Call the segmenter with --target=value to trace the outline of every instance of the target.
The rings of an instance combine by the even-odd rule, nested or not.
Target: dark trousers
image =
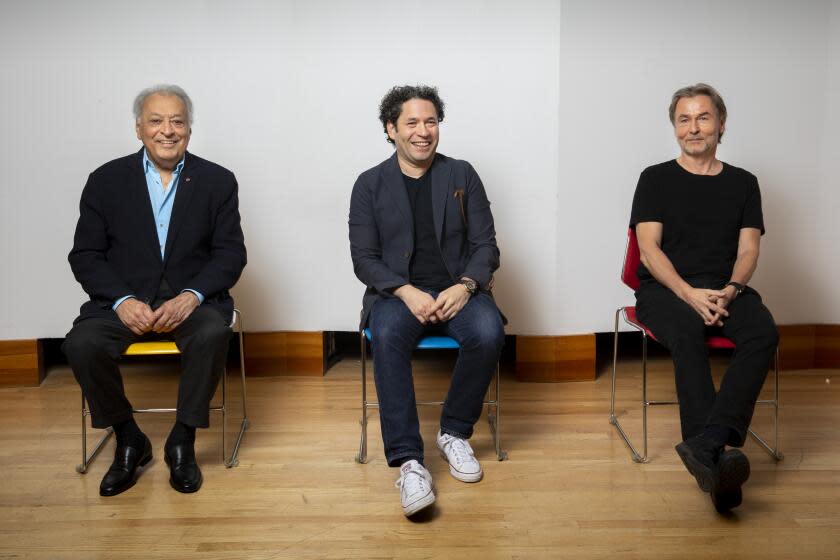
[[[182,374],[180,379],[177,404],[177,420],[190,426],[204,428],[209,427],[209,405],[224,370],[231,330],[220,313],[205,305],[201,305],[173,331],[164,335],[152,333],[139,337],[126,327],[114,313],[113,319],[96,318],[84,319],[75,324],[66,337],[62,349],[67,356],[75,377],[82,389],[91,411],[92,425],[97,428],[104,428],[132,418],[132,406],[126,396],[118,364],[122,352],[133,342],[165,339],[174,340],[181,353]]]
[[[369,327],[371,331],[375,381],[379,403],[380,421],[385,453],[389,466],[398,466],[406,458],[423,459],[423,443],[420,433],[411,366],[411,357],[417,343],[423,335],[438,334],[452,337],[461,345],[441,417],[440,424],[442,432],[466,439],[472,436],[474,425],[481,415],[483,399],[496,368],[504,341],[504,331],[501,316],[492,298],[483,292],[471,297],[460,312],[450,321],[434,326],[423,326],[411,313],[405,304],[397,298],[384,298],[377,301],[371,311]],[[428,291],[433,297],[437,298],[438,292]]]
[[[744,444],[755,406],[778,342],[778,332],[773,318],[756,291],[749,288],[729,304],[730,317],[724,319],[722,327],[706,327],[699,314],[670,290],[658,284],[651,286],[643,286],[637,293],[637,317],[670,352],[674,363],[676,388],[679,402],[683,440],[702,433],[707,425],[721,425],[731,428],[729,445],[740,446]],[[716,334],[724,336],[734,341],[735,349],[717,394],[713,383],[705,337]],[[720,289],[720,283],[689,282],[696,287]]]

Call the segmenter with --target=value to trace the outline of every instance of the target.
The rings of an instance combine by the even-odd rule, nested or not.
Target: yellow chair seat
[[[130,356],[165,355],[178,354],[180,353],[175,342],[169,341],[153,341],[151,342],[140,342],[131,344],[123,353],[123,355]]]

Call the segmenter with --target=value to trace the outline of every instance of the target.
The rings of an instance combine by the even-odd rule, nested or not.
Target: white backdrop
[[[411,3],[395,1],[192,2],[37,2],[0,4],[0,49],[4,134],[0,135],[0,283],[0,339],[64,336],[84,298],[67,265],[81,189],[89,172],[104,162],[138,149],[130,108],[135,93],[149,84],[174,81],[190,92],[196,107],[191,151],[232,169],[238,177],[249,264],[234,294],[252,330],[354,330],[363,288],[353,275],[347,238],[348,197],[356,175],[392,154],[377,121],[377,103],[390,85],[408,83],[436,84],[448,106],[439,151],[474,163],[493,203],[503,264],[497,278],[497,300],[510,319],[509,334],[565,334],[610,330],[612,309],[633,299],[617,280],[632,193],[641,168],[677,154],[665,110],[673,89],[704,79],[721,89],[731,112],[721,157],[759,175],[768,230],[755,283],[780,323],[839,322],[840,300],[833,278],[840,276],[832,219],[840,207],[835,169],[840,91],[840,6],[833,0],[806,3],[764,2],[477,1]]]

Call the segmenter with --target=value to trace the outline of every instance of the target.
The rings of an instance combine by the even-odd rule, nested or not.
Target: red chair
[[[628,306],[617,309],[615,316],[611,394],[610,421],[629,448],[634,462],[643,463],[648,461],[648,446],[647,415],[648,407],[658,405],[677,405],[678,401],[649,400],[647,396],[647,347],[648,339],[657,340],[650,330],[637,319],[635,306]],[[618,346],[619,316],[629,325],[642,333],[642,412],[643,454],[640,455],[619,422],[615,412],[616,390],[616,377]],[[772,447],[750,428],[749,433],[763,449],[777,461],[784,458],[778,447],[779,371],[779,352],[777,346],[775,355],[774,372],[774,394],[772,399],[757,401],[757,404],[768,404],[773,406],[773,414],[774,434]],[[640,262],[640,252],[634,228],[629,228],[627,246],[621,274],[621,281],[634,291],[638,289],[640,282],[636,273]],[[722,336],[710,336],[705,342],[710,349],[734,349],[736,345],[729,339]]]

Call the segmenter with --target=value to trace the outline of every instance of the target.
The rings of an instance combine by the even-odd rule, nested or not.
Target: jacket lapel
[[[174,243],[188,210],[191,197],[194,190],[194,180],[191,178],[196,167],[195,160],[188,151],[186,152],[184,166],[179,177],[172,213],[169,226],[164,254],[164,264],[167,261],[171,253]]]
[[[131,160],[128,186],[132,207],[137,208],[139,212],[141,230],[141,235],[145,240],[148,247],[159,261],[161,260],[160,247],[151,200],[143,166],[143,155],[144,151],[142,147],[136,157]]]
[[[396,152],[388,161],[384,169],[383,174],[386,189],[389,193],[394,203],[402,214],[405,221],[413,227],[414,219],[404,182],[403,175],[399,167]]]
[[[443,158],[438,155],[431,169],[432,204],[433,208],[433,219],[435,228],[435,232],[439,246],[442,242],[442,235],[445,210],[448,199],[448,195],[450,188],[450,178],[451,170],[449,164]]]

